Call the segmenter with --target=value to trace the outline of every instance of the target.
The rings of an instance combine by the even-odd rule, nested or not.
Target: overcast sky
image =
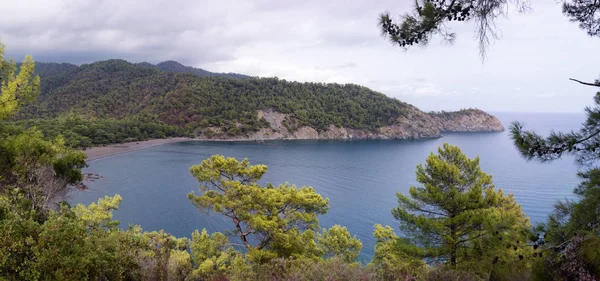
[[[490,111],[581,112],[586,105],[591,105],[595,89],[568,81],[569,76],[590,82],[600,76],[600,38],[591,38],[561,14],[561,6],[554,1],[533,0],[531,12],[523,15],[511,10],[507,19],[501,19],[497,25],[502,31],[501,38],[489,47],[486,62],[481,61],[471,25],[452,26],[458,37],[451,47],[435,40],[426,48],[418,47],[404,51],[382,38],[377,27],[378,14],[386,10],[396,16],[409,10],[412,0],[376,1],[341,0],[263,1],[222,0],[216,1],[186,0],[4,0],[0,6],[0,40],[7,45],[7,54],[19,60],[26,54],[32,54],[36,61],[70,62],[78,64],[119,57],[134,62],[146,61],[154,63],[170,60],[216,72],[234,72],[255,76],[274,76],[290,80],[360,84],[415,105],[424,110],[454,110],[473,106]]]

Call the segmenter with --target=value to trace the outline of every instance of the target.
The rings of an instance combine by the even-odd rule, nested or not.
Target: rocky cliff
[[[338,127],[332,124],[325,130],[319,131],[309,126],[303,125],[297,125],[300,123],[291,116],[269,109],[258,111],[258,119],[264,119],[268,122],[269,126],[246,136],[229,136],[218,127],[211,127],[199,133],[196,138],[218,140],[257,140],[302,139],[340,139],[344,140],[361,139],[416,139],[441,137],[443,132],[496,132],[503,131],[504,127],[497,118],[481,110],[471,109],[452,112],[425,113],[415,108],[408,115],[399,117],[393,125],[382,126],[374,130],[364,130]],[[211,133],[206,134],[207,130]]]

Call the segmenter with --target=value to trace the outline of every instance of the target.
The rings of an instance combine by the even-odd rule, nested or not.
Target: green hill
[[[35,126],[51,137],[62,133],[73,146],[83,146],[169,136],[192,136],[210,138],[262,139],[267,138],[383,138],[403,138],[436,137],[445,128],[438,117],[425,113],[410,105],[358,85],[291,82],[274,78],[253,78],[237,74],[216,74],[200,69],[188,67],[171,61],[153,65],[146,63],[133,64],[122,60],[108,60],[80,66],[52,63],[38,63],[36,70],[41,79],[42,91],[37,102],[24,107],[16,118],[16,122],[29,126]]]

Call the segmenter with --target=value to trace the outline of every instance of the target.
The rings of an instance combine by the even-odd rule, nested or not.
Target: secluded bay
[[[71,202],[88,204],[105,195],[120,194],[124,199],[119,210],[115,212],[115,218],[121,220],[123,228],[130,224],[139,224],[146,230],[164,230],[177,236],[189,236],[194,229],[206,228],[210,231],[232,230],[232,224],[217,215],[201,213],[190,204],[185,194],[197,190],[197,183],[187,169],[215,153],[238,158],[247,158],[254,164],[266,164],[270,168],[263,181],[278,184],[287,181],[293,184],[313,186],[323,196],[330,198],[330,211],[320,218],[321,226],[328,227],[334,224],[344,225],[363,242],[362,260],[369,259],[373,251],[374,240],[371,235],[375,223],[396,226],[389,210],[397,206],[395,192],[407,192],[409,187],[415,184],[415,167],[440,145],[445,142],[460,146],[469,157],[480,156],[482,169],[493,176],[496,186],[514,194],[533,223],[543,221],[557,200],[572,197],[572,191],[579,181],[576,175],[578,168],[570,157],[549,163],[529,162],[521,158],[506,132],[496,133],[448,133],[441,139],[417,140],[314,141],[271,141],[263,143],[237,142],[193,142],[173,143],[93,161],[85,171],[100,174],[103,178],[88,183],[90,189],[72,194]],[[578,128],[585,116],[580,114],[509,113],[496,113],[506,128],[514,120],[524,121],[528,127],[544,134],[552,129],[566,131]]]

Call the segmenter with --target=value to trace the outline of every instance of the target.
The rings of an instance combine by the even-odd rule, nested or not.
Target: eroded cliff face
[[[219,128],[209,128],[212,133],[208,136],[201,132],[197,137],[202,139],[223,140],[253,140],[257,141],[264,140],[293,139],[340,139],[344,140],[359,139],[411,139],[434,138],[441,137],[442,132],[488,132],[503,131],[504,127],[497,118],[481,110],[473,109],[454,112],[426,113],[419,110],[415,110],[397,119],[394,125],[381,127],[374,131],[338,127],[331,125],[325,130],[320,131],[308,126],[298,126],[293,117],[273,110],[259,110],[257,116],[259,120],[264,118],[268,123],[270,127],[261,129],[246,136],[229,136]]]

